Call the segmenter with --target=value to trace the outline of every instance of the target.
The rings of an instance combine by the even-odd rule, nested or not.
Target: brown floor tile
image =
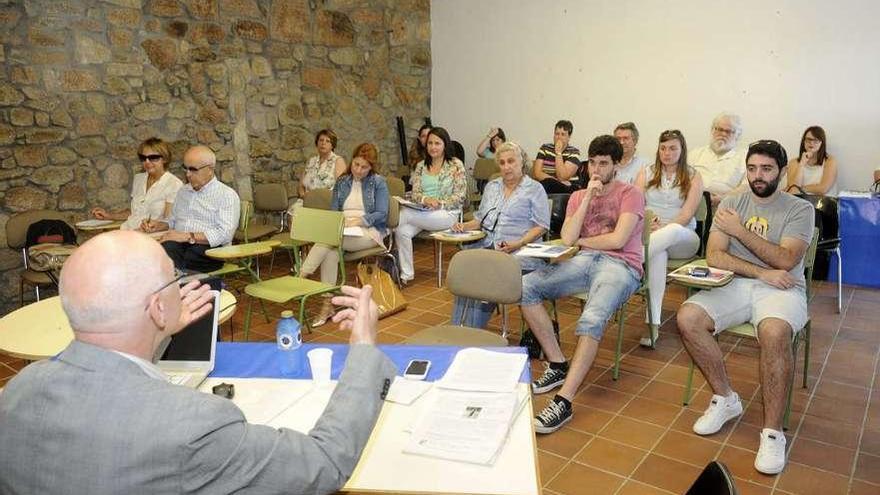
[[[593,437],[593,435],[569,429],[565,427],[554,433],[543,435],[537,435],[537,442],[538,448],[562,457],[566,459],[570,459],[586,445]]]
[[[710,461],[716,457],[722,446],[721,444],[704,437],[701,437],[693,433],[686,433],[670,430],[664,436],[659,443],[653,450],[653,452],[664,456],[682,461],[702,468]]]
[[[647,452],[619,443],[597,437],[575,457],[575,461],[585,464],[626,477],[630,475],[643,458]]]
[[[594,384],[621,392],[632,394],[636,394],[651,380],[643,376],[625,371],[621,371],[617,380],[614,380],[612,370],[609,369],[603,373],[595,380]]]
[[[760,434],[762,430],[762,425],[755,425],[744,422],[740,422],[732,428],[731,434],[727,438],[727,443],[734,446],[756,453],[760,442]],[[733,422],[732,420],[725,428]]]
[[[597,470],[588,466],[573,463],[566,466],[560,474],[552,481],[548,484],[548,488],[563,494],[570,495],[578,495],[583,494],[587,489],[590,493],[601,494],[611,494],[615,492],[619,486],[623,484],[624,479],[614,475]]]
[[[537,458],[539,469],[540,480],[542,484],[546,484],[562,470],[563,466],[570,460],[539,449]]]
[[[803,419],[800,429],[798,433],[800,437],[808,438],[851,449],[855,449],[858,445],[859,437],[859,428],[853,425],[844,424],[834,420],[811,416],[810,414],[806,414]]]
[[[880,485],[870,483],[859,480],[853,480],[850,488],[849,495],[875,495],[880,493]]]
[[[602,387],[591,385],[575,396],[573,402],[604,410],[611,412],[619,412],[634,396]]]
[[[811,416],[823,418],[845,423],[861,426],[865,412],[865,403],[857,404],[837,399],[833,399],[820,397],[815,397],[808,408],[807,413]]]
[[[865,453],[860,453],[858,456],[856,467],[853,477],[876,484],[880,484],[880,456],[876,456]]]
[[[770,476],[761,473],[754,469],[755,452],[745,450],[731,446],[724,446],[718,457],[729,469],[734,476],[751,482],[766,486],[773,486],[776,480],[776,476]]]
[[[600,432],[600,436],[605,438],[641,449],[646,450],[652,448],[656,441],[662,436],[664,429],[657,426],[620,416],[617,416]]]
[[[738,495],[770,495],[773,491],[771,487],[766,486],[742,479],[734,478],[734,483],[738,491]],[[775,492],[779,494],[784,492]]]
[[[804,438],[798,438],[789,449],[789,460],[795,462],[820,469],[837,473],[848,477],[851,473],[856,451],[832,445],[818,442]]]
[[[645,460],[637,469],[632,478],[650,485],[677,493],[684,493],[699,475],[702,469],[674,460],[651,454]]]
[[[622,415],[661,426],[665,428],[674,421],[682,409],[682,407],[646,398],[636,397],[619,413]]]
[[[821,495],[845,493],[848,486],[848,478],[843,476],[793,462],[789,462],[780,477],[777,488],[794,493],[806,495]]]
[[[880,430],[876,430],[867,428],[862,432],[861,442],[859,446],[860,451],[874,455],[880,455]]]
[[[617,495],[664,495],[674,493],[633,480],[628,480],[617,493]]]
[[[595,434],[602,430],[613,417],[614,415],[608,412],[575,403],[573,403],[573,418],[565,427],[584,432]]]

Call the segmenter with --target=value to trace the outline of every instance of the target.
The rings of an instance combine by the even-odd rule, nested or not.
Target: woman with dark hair
[[[338,140],[337,135],[330,129],[322,129],[316,134],[315,143],[318,154],[310,158],[303,170],[299,183],[298,191],[300,199],[304,197],[306,192],[317,189],[332,189],[337,179],[346,169],[346,164],[343,158],[334,153]]]
[[[345,217],[345,226],[349,233],[344,236],[342,246],[345,251],[358,251],[382,245],[383,240],[387,233],[386,226],[389,207],[389,193],[385,179],[381,176],[378,163],[370,157],[371,153],[357,153],[372,146],[375,152],[375,147],[369,143],[365,148],[363,144],[357,148],[350,165],[338,179],[333,187],[331,210],[342,211]],[[316,244],[310,250],[301,268],[301,276],[308,276],[315,272],[320,265],[321,281],[326,284],[335,284],[337,280],[339,259],[337,251],[325,245]],[[332,314],[332,308],[327,298],[319,315],[312,323],[313,327],[323,325]]]
[[[171,152],[167,143],[160,139],[154,137],[146,140],[139,145],[137,153],[138,160],[142,163],[144,172],[136,174],[133,179],[131,195],[131,204],[129,209],[119,211],[109,212],[103,208],[97,207],[91,210],[92,216],[100,220],[125,220],[120,229],[125,230],[139,230],[142,221],[155,220],[165,220],[170,214],[172,205],[182,184],[180,179],[167,170],[171,161]]]
[[[409,149],[407,163],[408,168],[405,175],[400,178],[406,183],[407,190],[411,190],[410,177],[417,164],[425,160],[427,156],[427,151],[426,146],[428,134],[431,129],[431,125],[427,124],[423,124],[419,129],[417,136],[413,141]]]
[[[497,149],[501,144],[507,141],[503,129],[494,126],[478,145],[476,152],[478,156],[482,158],[493,159]]]
[[[398,248],[401,271],[401,281],[408,282],[414,278],[412,238],[423,230],[437,231],[450,228],[459,218],[467,194],[467,182],[465,168],[461,161],[451,155],[451,140],[446,130],[441,127],[433,127],[428,134],[426,147],[428,157],[417,164],[411,178],[412,188],[412,201],[423,206],[424,210],[402,208],[398,227],[395,232],[395,238]]]
[[[791,192],[800,192],[819,195],[837,196],[838,192],[837,181],[837,164],[835,158],[827,154],[826,145],[826,134],[823,128],[819,126],[811,126],[805,130],[800,143],[799,158],[790,160],[788,165],[787,180],[788,187]]]
[[[687,145],[684,137],[679,130],[669,130],[661,133],[654,164],[642,169],[637,177],[635,184],[645,195],[645,209],[655,212],[654,223],[644,226],[651,229],[648,257],[649,261],[649,283],[650,299],[647,310],[647,319],[655,342],[658,335],[663,297],[665,292],[667,263],[669,258],[678,259],[691,257],[698,251],[700,240],[696,232],[695,214],[704,193],[701,175],[687,164]],[[647,347],[652,346],[652,337],[641,338],[640,344]]]

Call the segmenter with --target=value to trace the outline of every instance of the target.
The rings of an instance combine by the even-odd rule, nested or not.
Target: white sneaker
[[[709,406],[704,413],[693,425],[693,431],[700,435],[710,435],[719,431],[727,421],[740,415],[743,411],[742,404],[738,395],[734,392],[731,396],[726,397],[714,394]]]
[[[762,473],[770,475],[782,472],[786,463],[786,438],[783,432],[767,428],[764,428],[760,435],[760,446],[757,453],[754,464],[755,469]]]

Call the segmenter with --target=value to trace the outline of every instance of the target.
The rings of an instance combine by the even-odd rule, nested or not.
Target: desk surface
[[[206,255],[212,258],[224,260],[232,260],[260,255],[270,253],[274,247],[280,245],[282,241],[276,240],[265,241],[242,244],[232,245],[209,249],[205,251]]]
[[[531,402],[521,411],[514,422],[506,445],[492,467],[406,454],[401,451],[410,437],[403,429],[410,427],[420,413],[419,407],[430,402],[430,392],[409,406],[386,402],[355,471],[343,491],[360,491],[408,493],[540,494],[540,482],[537,470],[535,437],[532,427],[532,411]],[[275,345],[263,343],[223,343],[218,345],[215,371],[199,389],[206,391],[222,381],[236,384],[236,402],[250,421],[308,432],[323,412],[335,384],[315,386],[310,380],[266,378],[280,375],[279,358]],[[402,370],[410,358],[431,358],[432,364],[427,380],[434,381],[443,374],[459,348],[447,346],[379,346]],[[337,379],[347,354],[348,346],[306,344],[304,348],[327,347],[334,350],[332,376]],[[529,393],[529,376],[527,366],[517,386],[522,393]],[[507,352],[524,352],[520,347],[492,349]],[[279,404],[276,397],[285,397],[286,401]],[[308,376],[307,369],[301,376]]]
[[[58,296],[27,305],[0,318],[0,352],[28,360],[37,360],[46,358],[59,354],[73,339],[73,333]],[[231,293],[223,289],[220,298],[220,309],[219,322],[223,323],[233,316],[236,309],[236,297]]]

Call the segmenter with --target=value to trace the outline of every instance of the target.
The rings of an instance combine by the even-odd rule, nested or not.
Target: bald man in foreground
[[[247,423],[241,411],[229,400],[168,383],[160,370],[150,361],[160,342],[210,310],[208,288],[195,281],[178,288],[171,261],[157,242],[138,232],[120,231],[97,236],[76,250],[62,268],[60,283],[61,302],[74,330],[75,339],[59,356],[29,365],[10,381],[0,399],[0,493],[84,493],[92,494],[141,493],[330,493],[341,487],[352,473],[381,408],[383,388],[396,373],[395,365],[374,346],[378,310],[370,299],[371,289],[342,288],[346,296],[334,297],[334,304],[348,307],[333,318],[351,332],[351,347],[344,369],[325,412],[309,435]]]

